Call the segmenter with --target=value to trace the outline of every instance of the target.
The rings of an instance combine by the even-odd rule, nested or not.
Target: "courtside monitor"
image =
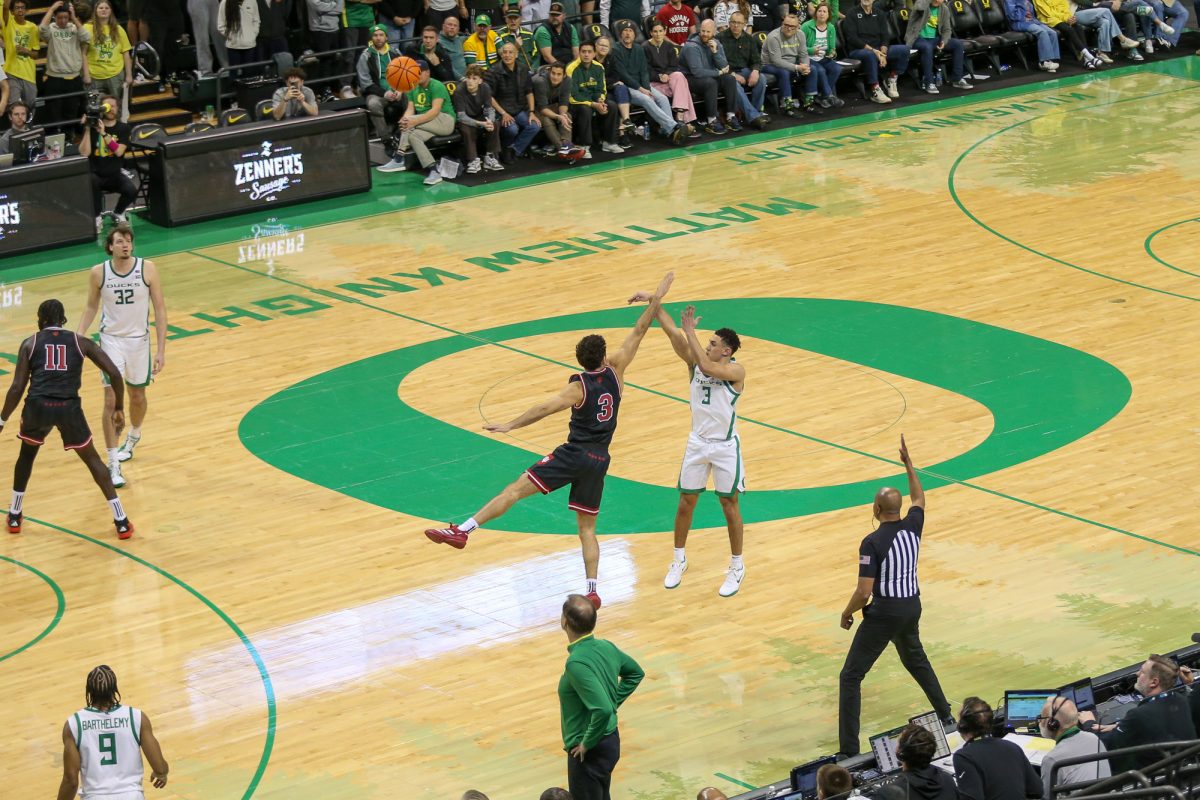
[[[869,740],[878,770],[885,775],[900,771],[901,767],[897,752],[897,743],[900,735],[906,726],[902,726],[873,736]]]
[[[1064,687],[1060,690],[1059,695],[1072,701],[1079,711],[1095,711],[1096,706],[1091,678],[1086,678]]]
[[[1011,726],[1026,726],[1036,722],[1041,715],[1042,709],[1047,698],[1058,695],[1058,690],[1036,689],[1038,690],[1009,690],[1005,692],[1006,721]]]
[[[791,787],[793,791],[799,793],[787,796],[798,800],[813,800],[817,795],[817,773],[822,766],[836,763],[836,756],[829,755],[793,768],[791,772]]]

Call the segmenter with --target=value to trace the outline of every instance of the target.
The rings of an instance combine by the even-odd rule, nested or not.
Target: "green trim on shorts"
[[[682,494],[694,495],[698,495],[703,493],[707,490],[705,488],[695,489],[684,489],[681,485],[677,484],[678,491]]]

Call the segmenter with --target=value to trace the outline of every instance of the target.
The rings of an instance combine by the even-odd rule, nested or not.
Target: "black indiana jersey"
[[[584,397],[579,405],[573,406],[569,427],[568,442],[607,448],[615,431],[621,396],[621,385],[613,367],[606,365],[598,370],[571,375],[570,381],[582,383]]]
[[[33,336],[33,347],[30,359],[30,377],[29,398],[78,399],[84,358],[82,348],[75,333],[59,327],[47,327]]]

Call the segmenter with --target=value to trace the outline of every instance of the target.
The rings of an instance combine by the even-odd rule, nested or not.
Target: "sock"
[[[598,580],[596,579],[586,578],[586,594],[598,594]]]
[[[118,458],[118,448],[107,448],[108,458],[108,462],[110,466],[115,465],[119,463]]]
[[[19,492],[14,490],[12,493],[12,499],[10,509],[11,514],[18,514],[22,513],[24,492]]]
[[[132,440],[136,440],[140,439],[141,433],[141,426],[131,426],[128,433],[128,439]]]
[[[458,530],[464,533],[468,533],[479,527],[475,519],[472,517],[457,526]]]
[[[740,570],[744,568],[743,559],[742,555],[735,555],[731,557],[731,566],[732,568]]]
[[[676,547],[674,550],[674,557],[675,561],[680,562],[686,561],[685,548]]]
[[[126,516],[119,498],[115,498],[107,501],[113,514],[114,521],[122,521]]]

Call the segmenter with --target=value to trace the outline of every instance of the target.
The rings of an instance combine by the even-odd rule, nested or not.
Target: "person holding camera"
[[[117,120],[117,99],[110,95],[100,97],[101,104],[97,115],[90,112],[83,118],[84,132],[79,145],[79,154],[89,158],[94,205],[98,227],[102,223],[103,199],[102,195],[105,191],[120,194],[114,212],[114,219],[119,223],[127,222],[125,212],[136,197],[136,188],[130,178],[121,169],[123,157],[130,141],[130,126]]]
[[[57,0],[46,12],[39,27],[40,39],[48,44],[44,84],[46,101],[45,112],[47,125],[59,126],[67,124],[77,117],[84,102],[82,96],[84,85],[92,83],[88,64],[84,57],[84,46],[90,42],[90,32],[81,24],[71,3]],[[60,95],[75,95],[64,98]]]
[[[303,69],[294,66],[284,74],[285,84],[274,92],[272,99],[272,115],[275,120],[289,119],[304,116],[315,116],[319,113],[314,92],[304,85],[306,75]]]

